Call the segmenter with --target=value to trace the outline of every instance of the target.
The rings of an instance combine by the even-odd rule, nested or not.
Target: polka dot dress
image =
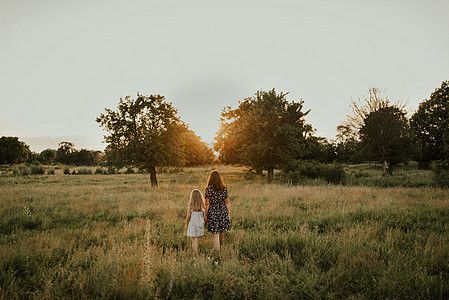
[[[225,188],[221,191],[215,191],[212,187],[208,186],[205,190],[205,198],[209,199],[210,205],[207,214],[207,230],[212,233],[221,233],[230,229],[230,222],[229,215],[227,209],[225,205],[225,199],[229,197],[228,194],[227,188]]]

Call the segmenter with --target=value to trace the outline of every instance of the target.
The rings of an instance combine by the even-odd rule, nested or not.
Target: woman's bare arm
[[[205,198],[205,212],[204,219],[206,223],[207,221],[207,214],[210,204],[209,199],[207,198]]]
[[[225,205],[227,209],[229,217],[229,219],[231,219],[230,212],[230,205],[229,198],[226,198],[225,201]]]

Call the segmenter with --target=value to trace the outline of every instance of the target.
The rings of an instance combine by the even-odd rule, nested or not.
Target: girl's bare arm
[[[190,222],[191,216],[191,211],[189,210],[187,214],[186,219],[185,230],[187,230],[189,222]]]

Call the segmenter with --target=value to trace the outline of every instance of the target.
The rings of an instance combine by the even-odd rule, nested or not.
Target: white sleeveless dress
[[[191,216],[190,221],[188,225],[187,234],[188,237],[196,237],[203,236],[204,234],[204,219],[203,214],[205,211],[205,209],[202,209],[202,211],[195,211],[191,210]]]

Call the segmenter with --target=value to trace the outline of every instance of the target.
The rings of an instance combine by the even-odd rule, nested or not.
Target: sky
[[[211,143],[219,127],[220,112],[225,106],[237,107],[239,102],[261,90],[275,89],[279,92],[288,92],[288,101],[304,101],[304,110],[311,110],[305,119],[317,131],[315,135],[335,139],[336,128],[350,112],[351,99],[363,98],[371,87],[380,88],[393,102],[400,99],[408,103],[407,110],[411,113],[444,81],[449,79],[449,1],[382,0],[372,1],[279,0],[275,1],[257,0],[222,1],[206,0],[175,1],[53,0],[0,0],[0,136],[16,136],[29,145],[32,151],[39,152],[47,148],[56,149],[60,141],[72,141],[77,149],[104,150],[103,131],[94,120],[107,108],[116,109],[119,99],[129,95],[135,100],[137,92],[145,95],[160,94],[173,104],[182,120],[207,143]]]

